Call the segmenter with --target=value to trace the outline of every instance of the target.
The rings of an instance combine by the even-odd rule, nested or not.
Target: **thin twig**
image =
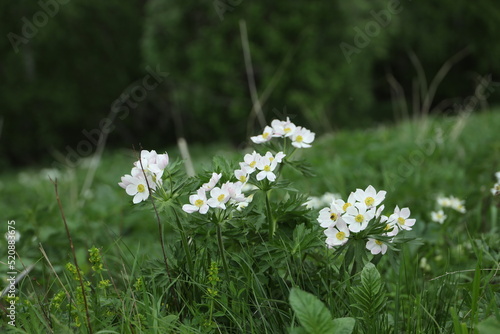
[[[256,87],[253,68],[247,33],[246,24],[244,20],[240,20],[239,22],[241,37],[243,52],[245,63],[249,88],[253,106],[252,110],[256,115],[262,128],[264,128],[266,124]]]
[[[444,274],[437,277],[433,278],[428,281],[431,281],[436,280],[447,276],[457,274],[469,272],[474,272],[477,270],[475,269],[466,269],[468,270],[463,270],[451,272],[447,272]],[[498,268],[495,269],[491,268],[492,269],[478,269],[481,271],[499,271],[500,269]]]
[[[86,313],[86,317],[88,329],[90,334],[94,333],[91,326],[90,318],[85,290],[82,277],[80,272],[80,268],[78,264],[73,242],[71,236],[68,225],[66,220],[61,201],[59,195],[58,191],[57,178],[55,181],[50,179],[54,186],[56,198],[59,208],[65,227],[66,231],[73,257],[74,262],[78,276],[83,298]]]

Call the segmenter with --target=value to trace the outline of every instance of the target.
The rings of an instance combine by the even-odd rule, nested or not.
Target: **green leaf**
[[[354,328],[355,324],[355,319],[350,317],[346,317],[344,318],[338,318],[333,320],[332,327],[332,333],[339,334],[351,334]]]
[[[290,294],[290,303],[292,308],[295,312],[300,323],[303,326],[307,333],[313,334],[318,333],[322,333],[326,334],[330,333],[334,334],[332,327],[332,318],[330,312],[322,302],[315,296],[309,293],[293,287]]]
[[[487,319],[482,321],[477,325],[476,329],[477,329],[479,334],[494,334],[498,333],[500,326],[500,320],[494,317],[491,317]]]
[[[308,334],[308,332],[302,327],[296,327],[292,329],[291,329],[289,333],[290,334]]]

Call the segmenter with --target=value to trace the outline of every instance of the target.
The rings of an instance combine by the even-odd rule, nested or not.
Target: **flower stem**
[[[217,234],[218,246],[219,250],[222,260],[222,262],[225,274],[228,280],[229,278],[229,272],[225,255],[225,251],[222,238],[221,222],[220,221],[218,225],[217,223]]]
[[[179,232],[181,236],[181,242],[185,252],[188,263],[189,270],[191,275],[194,275],[194,270],[193,266],[194,262],[192,260],[191,255],[188,244],[185,232],[181,222],[180,221],[177,213],[174,207],[172,210],[174,213],[176,219],[176,223],[179,230]]]
[[[269,190],[265,192],[265,196],[267,216],[269,232],[269,236],[270,240],[272,240],[276,231],[276,222],[273,218],[271,210],[269,196],[270,198],[270,192]]]

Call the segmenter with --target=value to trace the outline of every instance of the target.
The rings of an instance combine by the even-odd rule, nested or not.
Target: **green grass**
[[[135,155],[128,151],[105,152],[89,194],[79,194],[88,169],[84,167],[59,172],[59,190],[80,267],[92,285],[90,303],[92,328],[109,329],[111,333],[219,332],[236,333],[285,333],[297,323],[289,304],[288,296],[291,286],[297,286],[319,297],[329,309],[333,318],[357,317],[356,332],[366,332],[365,322],[385,331],[412,333],[462,333],[464,329],[470,332],[483,320],[499,313],[500,299],[497,270],[500,259],[500,242],[498,238],[498,198],[493,198],[489,190],[494,182],[494,173],[500,169],[500,112],[490,112],[450,118],[406,122],[395,126],[340,132],[317,138],[312,148],[300,151],[296,155],[310,164],[316,177],[305,177],[290,169],[284,169],[284,175],[301,194],[319,196],[326,192],[340,193],[345,199],[350,191],[370,185],[389,191],[385,201],[386,209],[397,205],[410,207],[417,223],[410,235],[418,240],[389,255],[383,256],[377,264],[386,301],[375,315],[354,305],[359,303],[359,275],[339,281],[339,262],[321,245],[324,239],[314,225],[318,210],[312,210],[302,216],[290,208],[290,234],[272,243],[253,239],[250,248],[236,231],[224,234],[230,266],[230,278],[220,265],[217,283],[212,286],[207,277],[212,260],[220,264],[215,235],[210,229],[200,231],[186,225],[187,232],[195,231],[189,245],[182,246],[172,216],[161,211],[173,279],[165,274],[154,212],[131,205],[131,199],[116,183],[129,171]],[[68,332],[75,329],[86,333],[84,308],[76,309],[71,316],[52,309],[53,296],[66,288],[73,298],[78,298],[78,283],[64,267],[73,260],[51,181],[46,178],[47,170],[30,169],[8,172],[0,176],[0,209],[6,219],[15,220],[22,239],[17,243],[18,267],[36,265],[20,284],[17,321],[19,333]],[[210,167],[212,156],[222,154],[235,168],[243,155],[223,145],[189,147],[198,172]],[[436,208],[435,199],[439,194],[456,196],[466,200],[467,214],[451,214],[443,226],[430,221],[430,212]],[[111,278],[113,285],[106,290],[96,290],[101,277],[90,268],[87,250],[94,245],[100,248],[105,267],[104,278]],[[211,286],[219,292],[215,298],[207,298]],[[171,160],[179,157],[178,150],[168,149]],[[53,270],[41,254],[39,244],[44,248]],[[307,223],[305,229],[294,228],[294,221]],[[203,324],[210,315],[214,322],[214,328]],[[74,328],[75,314],[83,325]],[[190,264],[185,261],[189,251],[194,256]],[[0,249],[6,249],[6,240],[1,238]],[[260,221],[258,216],[249,216],[248,220]],[[422,257],[426,259],[428,267],[421,266]],[[136,284],[139,277],[144,278],[145,284]],[[0,278],[5,278],[7,270],[2,270]]]

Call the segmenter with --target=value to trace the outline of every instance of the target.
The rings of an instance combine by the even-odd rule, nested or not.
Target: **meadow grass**
[[[306,177],[293,168],[283,168],[283,178],[292,181],[277,189],[273,207],[280,226],[279,236],[270,241],[259,229],[267,225],[266,215],[252,209],[222,228],[220,244],[215,225],[183,220],[168,201],[158,201],[158,215],[163,226],[168,264],[164,264],[155,214],[150,205],[135,206],[117,183],[136,158],[131,150],[105,153],[89,193],[79,194],[86,172],[85,162],[80,168],[64,170],[32,169],[5,173],[0,178],[1,210],[9,220],[14,220],[22,238],[16,244],[19,271],[34,264],[28,275],[18,283],[16,329],[8,325],[6,316],[1,317],[0,330],[18,333],[245,333],[310,333],[320,321],[314,317],[319,313],[327,325],[339,319],[355,319],[354,333],[493,333],[500,320],[498,277],[500,246],[498,238],[498,208],[500,200],[491,195],[490,189],[495,181],[494,173],[500,169],[500,112],[408,121],[400,124],[353,131],[341,131],[317,138],[312,147],[296,153],[296,157],[304,160],[314,174]],[[383,256],[366,258],[377,267],[342,267],[347,256],[326,248],[323,234],[316,221],[319,209],[307,209],[302,205],[308,196],[320,196],[326,192],[337,193],[346,198],[352,190],[369,186],[387,190],[386,207],[409,206],[417,223],[407,237],[416,238]],[[217,168],[236,168],[242,153],[222,145],[207,146],[195,145],[190,148],[197,172],[202,175],[211,168],[212,156],[222,154],[225,158],[215,162]],[[466,214],[450,211],[444,225],[433,222],[430,217],[439,195],[465,199]],[[68,264],[74,262],[52,185],[47,176],[58,179],[60,196],[83,280],[79,280],[77,269]],[[316,312],[306,312],[299,302],[304,300],[318,308]],[[91,262],[88,250],[94,246],[100,250]],[[186,188],[193,189],[197,181],[184,179]],[[312,295],[290,294],[294,287]],[[171,159],[181,156],[173,148],[168,150]],[[264,203],[266,197],[256,194],[256,203]],[[2,270],[0,277],[5,280],[7,270]],[[2,300],[4,311],[9,300]]]

